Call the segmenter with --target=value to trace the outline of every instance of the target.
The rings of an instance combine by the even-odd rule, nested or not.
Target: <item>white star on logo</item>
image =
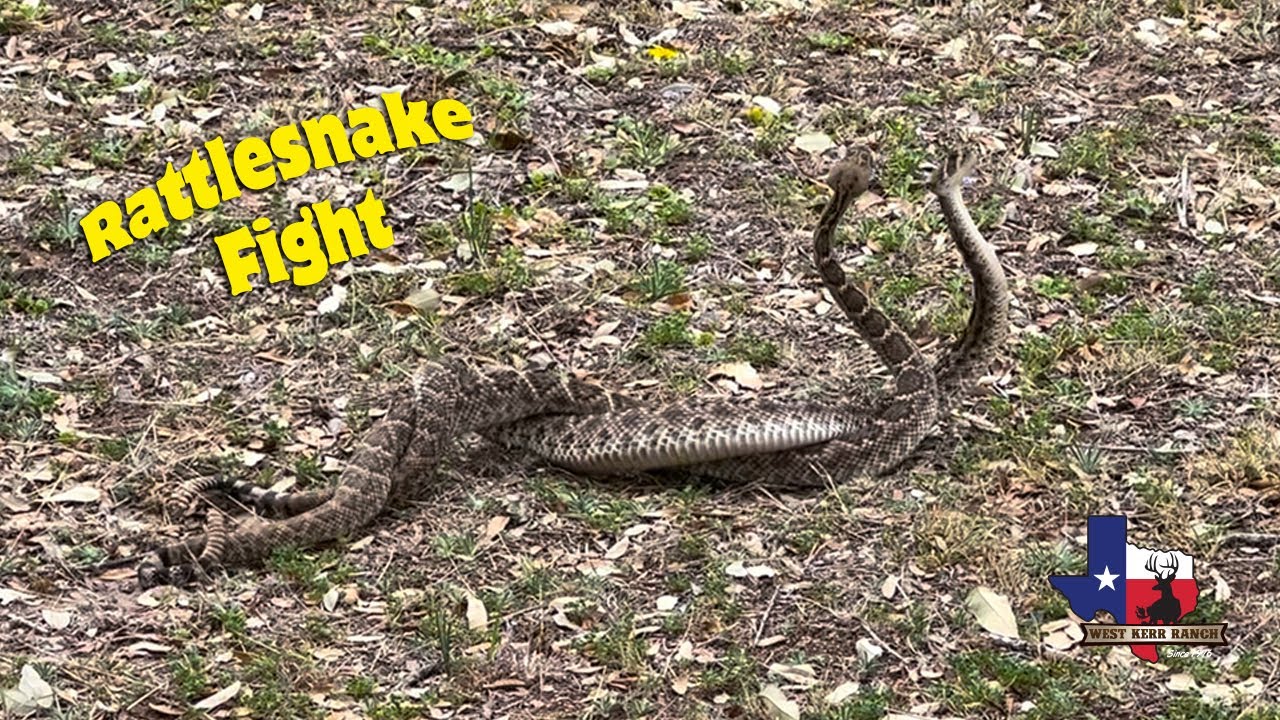
[[[1106,587],[1116,591],[1114,580],[1120,576],[1110,573],[1109,566],[1105,566],[1103,574],[1094,575],[1100,582],[1098,590],[1100,590]]]

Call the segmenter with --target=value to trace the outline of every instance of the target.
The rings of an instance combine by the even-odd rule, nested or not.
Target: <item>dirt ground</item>
[[[1280,351],[1280,8],[1272,0],[934,3],[749,0],[551,4],[535,2],[0,2],[0,690],[13,717],[496,718],[1280,718],[1279,427],[1275,370]],[[881,374],[822,291],[808,252],[829,166],[859,146],[875,152],[879,181],[840,234],[844,266],[934,358],[965,329],[971,287],[924,183],[936,161],[957,142],[982,156],[965,200],[1006,268],[1013,296],[1011,340],[980,385],[956,400],[934,439],[899,473],[807,493],[716,487],[694,478],[587,480],[468,437],[439,469],[433,494],[384,515],[364,535],[322,548],[279,548],[263,568],[229,568],[190,588],[138,588],[135,557],[196,530],[199,517],[167,517],[162,504],[179,482],[216,473],[286,489],[328,485],[416,365],[441,356],[565,370],[654,403],[689,397],[829,398]],[[79,220],[105,200],[122,201],[217,136],[233,144],[292,123],[372,105],[392,90],[411,100],[458,99],[473,112],[475,135],[345,163],[232,199],[93,262]],[[1130,542],[1192,554],[1200,597],[1184,623],[1227,623],[1227,645],[1147,663],[1123,647],[1079,647],[1076,620],[1048,576],[1085,573],[1088,516],[1126,514]],[[265,282],[233,298],[215,239],[266,217],[280,230],[313,202],[353,207],[369,189],[384,203],[395,244],[334,266],[314,285]]]

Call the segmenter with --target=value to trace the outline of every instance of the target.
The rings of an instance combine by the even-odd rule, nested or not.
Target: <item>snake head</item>
[[[929,182],[929,188],[936,195],[941,195],[957,191],[962,187],[965,177],[972,173],[977,160],[976,154],[957,150],[950,150],[944,160],[934,171]]]
[[[831,170],[826,184],[837,194],[843,194],[850,198],[855,198],[871,187],[874,180],[874,167],[870,152],[864,149],[859,149],[850,153],[848,157],[834,166]]]

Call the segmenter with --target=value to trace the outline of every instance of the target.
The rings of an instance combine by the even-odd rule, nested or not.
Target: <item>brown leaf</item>
[[[489,519],[483,533],[482,541],[490,541],[497,537],[508,525],[511,518],[505,515],[498,515]]]
[[[488,138],[490,146],[498,150],[506,151],[510,151],[531,143],[532,138],[517,132],[506,130],[499,130],[491,133]]]
[[[693,297],[689,292],[680,292],[669,296],[664,300],[664,304],[668,306],[675,311],[691,310],[694,306]]]

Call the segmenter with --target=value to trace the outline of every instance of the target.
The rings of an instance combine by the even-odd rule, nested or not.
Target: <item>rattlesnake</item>
[[[375,518],[389,502],[419,498],[432,468],[453,438],[475,431],[508,447],[527,449],[562,467],[589,475],[609,475],[675,467],[730,481],[810,487],[859,476],[875,476],[892,469],[914,450],[938,420],[941,401],[972,381],[1007,337],[1008,292],[998,260],[973,223],[961,199],[960,186],[974,161],[952,153],[931,179],[931,189],[939,199],[949,229],[975,282],[975,302],[967,330],[934,370],[915,344],[847,278],[830,248],[844,211],[868,188],[870,173],[867,157],[860,155],[835,166],[828,181],[833,191],[814,232],[814,257],[821,279],[861,336],[894,376],[890,390],[878,399],[837,404],[763,402],[752,405],[689,401],[653,409],[584,381],[548,372],[524,372],[502,367],[474,368],[456,360],[427,364],[415,377],[410,389],[392,398],[387,415],[370,430],[332,489],[278,494],[244,482],[208,478],[183,486],[172,505],[184,508],[196,494],[214,488],[226,490],[277,520],[250,515],[228,534],[214,511],[207,533],[162,548],[139,564],[139,584],[182,583],[215,564],[242,565],[258,561],[282,545],[309,546],[352,534]]]

